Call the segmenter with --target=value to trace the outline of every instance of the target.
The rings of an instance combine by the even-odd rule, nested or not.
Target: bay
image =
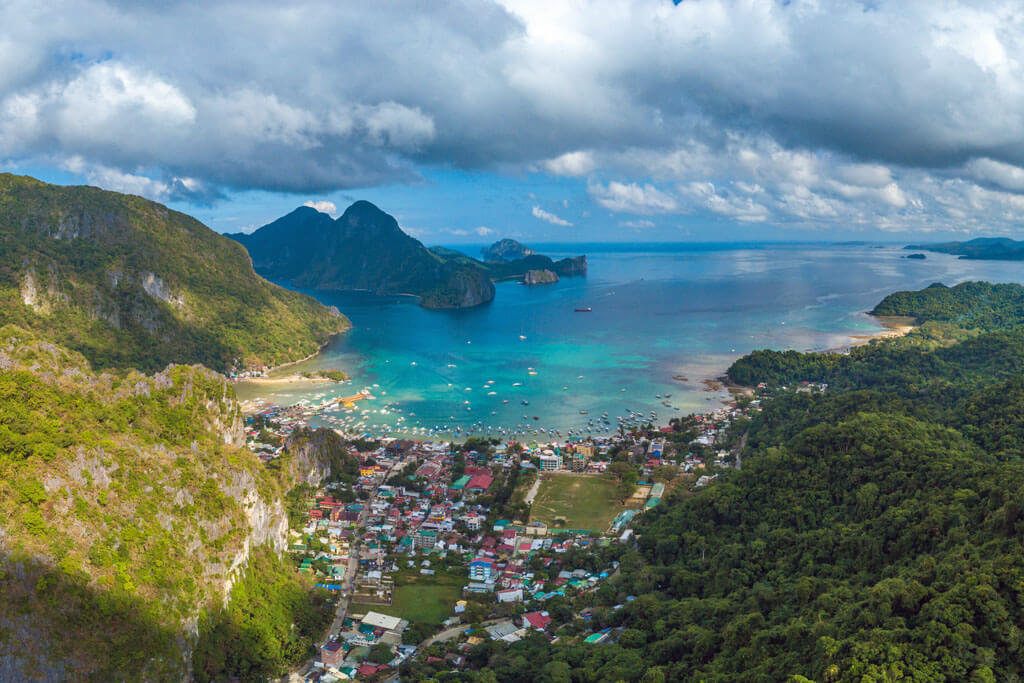
[[[326,304],[336,306],[352,320],[353,329],[332,342],[318,357],[288,368],[286,373],[331,368],[346,370],[352,381],[341,385],[317,386],[301,383],[275,385],[237,384],[239,397],[288,406],[304,399],[314,404],[367,387],[376,398],[359,403],[352,413],[310,419],[311,424],[331,424],[337,416],[360,422],[367,433],[424,436],[424,431],[446,426],[445,435],[490,434],[552,430],[603,433],[601,416],[607,412],[612,431],[617,417],[640,413],[660,425],[672,417],[715,409],[730,397],[722,388],[710,389],[703,381],[720,376],[734,359],[756,348],[820,350],[844,347],[856,336],[879,333],[882,325],[865,313],[892,291],[972,280],[1016,282],[1024,281],[1024,263],[962,260],[949,255],[929,254],[925,260],[908,259],[898,245],[806,244],[607,244],[535,245],[538,251],[555,257],[588,254],[589,275],[533,288],[512,282],[498,283],[495,300],[489,305],[457,311],[425,311],[411,297],[379,297],[353,292],[307,292]],[[479,248],[460,247],[475,256]]]

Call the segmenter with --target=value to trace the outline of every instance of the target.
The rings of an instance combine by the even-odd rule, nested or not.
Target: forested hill
[[[957,319],[971,321],[972,330],[959,329],[948,322],[929,322],[907,338],[875,342],[845,355],[762,352],[736,362],[729,375],[767,382],[774,387],[762,396],[764,410],[733,426],[729,441],[743,444],[741,469],[724,469],[712,484],[697,490],[680,489],[637,521],[635,548],[611,545],[594,566],[618,559],[621,573],[568,610],[552,605],[557,643],[535,636],[510,646],[488,643],[469,652],[470,661],[501,680],[600,680],[975,681],[1019,680],[1024,672],[1024,330],[1015,324],[999,324],[976,305],[983,299],[992,310],[1010,309],[1019,287],[963,286],[940,293]],[[928,290],[919,298],[898,296],[899,313],[927,319],[931,314],[908,303],[940,295]],[[610,643],[583,644],[582,636],[610,627]],[[802,379],[829,384],[823,391],[794,391],[792,384]],[[572,615],[587,604],[594,610],[588,621]]]
[[[349,321],[311,298],[273,285],[255,274],[244,249],[190,217],[143,198],[86,187],[57,187],[26,177],[0,173],[0,324],[12,323],[82,353],[93,366],[160,370],[169,363],[200,363],[222,372],[236,364],[274,364],[298,359],[315,352],[330,335],[346,328]]]
[[[403,231],[394,217],[367,201],[356,201],[336,220],[312,208],[303,206],[249,234],[228,234],[247,248],[258,272],[270,278],[288,280],[298,287],[320,290],[366,290],[380,295],[411,294],[419,296],[421,305],[427,308],[466,308],[491,302],[495,294],[494,280],[522,279],[529,270],[548,269],[562,276],[586,275],[586,255],[555,261],[511,240],[501,240],[485,251],[494,261],[482,262],[458,251],[441,247],[426,248],[421,242]]]
[[[1024,242],[1006,238],[978,238],[969,241],[912,245],[905,246],[906,250],[921,250],[958,255],[963,259],[992,260],[1024,260]]]
[[[432,308],[452,308],[469,307],[492,301],[495,289],[489,278],[477,269],[449,261],[433,253],[417,240],[403,232],[394,218],[369,202],[359,201],[353,204],[336,220],[309,207],[301,207],[250,234],[229,234],[248,249],[256,269],[268,277],[290,280],[298,287],[326,290],[367,290],[381,295],[410,294],[420,296],[422,305]]]
[[[872,311],[872,315],[914,317],[919,324],[932,321],[951,323],[960,328],[984,330],[1008,329],[1024,324],[1024,286],[1017,284],[993,284],[985,282],[965,282],[949,288],[938,282],[920,291],[902,291],[891,294],[883,299]]]

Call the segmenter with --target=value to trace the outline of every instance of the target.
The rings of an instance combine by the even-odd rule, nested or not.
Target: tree
[[[373,645],[367,658],[372,662],[379,664],[387,664],[394,656],[389,646],[383,643],[378,643]]]

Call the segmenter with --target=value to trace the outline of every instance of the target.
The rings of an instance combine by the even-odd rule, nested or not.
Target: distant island
[[[586,256],[562,259],[556,262],[513,240],[500,240],[483,251],[489,261],[480,261],[458,251],[441,247],[428,248],[404,232],[393,217],[367,201],[356,201],[337,219],[309,207],[301,207],[250,234],[227,234],[248,249],[255,271],[267,278],[290,281],[299,288],[321,290],[368,291],[378,295],[416,295],[422,307],[435,309],[472,307],[490,302],[495,296],[494,282],[512,279],[523,280],[529,271],[549,271],[558,276],[586,275]]]
[[[962,259],[981,260],[1024,260],[1024,242],[1007,238],[977,238],[963,242],[929,243],[905,246],[905,250],[920,250],[957,255]]]
[[[927,258],[925,254],[921,253],[913,253],[902,257],[906,259],[919,260],[924,260]]]
[[[495,242],[491,245],[481,250],[484,261],[491,262],[509,262],[524,258],[536,254],[534,250],[526,246],[515,240],[505,238]]]

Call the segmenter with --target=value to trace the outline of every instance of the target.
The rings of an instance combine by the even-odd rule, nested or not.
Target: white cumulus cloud
[[[333,202],[325,200],[313,201],[315,200],[309,200],[304,203],[304,206],[310,207],[320,212],[328,214],[332,216],[337,216],[338,212],[337,207]]]
[[[572,223],[554,214],[544,210],[538,206],[533,206],[532,211],[533,216],[541,220],[557,226],[572,226]]]
[[[613,181],[605,185],[594,183],[588,185],[588,190],[593,198],[602,206],[613,211],[640,214],[671,213],[678,209],[678,203],[673,197],[650,184],[625,183]]]

